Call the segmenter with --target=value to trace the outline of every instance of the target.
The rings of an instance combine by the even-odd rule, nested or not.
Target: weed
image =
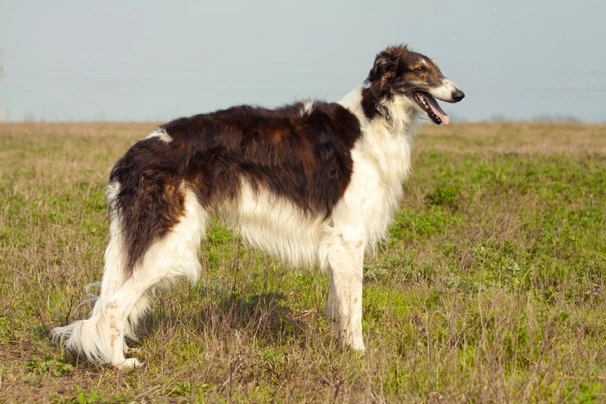
[[[70,373],[73,371],[74,367],[70,364],[65,363],[52,358],[48,358],[42,359],[38,358],[34,358],[26,366],[27,370],[31,372],[45,374],[49,374],[55,377],[60,377]]]

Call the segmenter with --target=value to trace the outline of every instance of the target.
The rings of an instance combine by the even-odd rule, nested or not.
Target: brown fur
[[[343,193],[349,182],[352,169],[351,148],[360,135],[359,120],[339,104],[316,102],[308,113],[300,103],[273,110],[248,106],[240,106],[213,113],[178,119],[161,126],[172,139],[169,143],[156,137],[140,140],[118,161],[112,171],[110,181],[120,183],[120,191],[115,206],[121,213],[123,233],[128,251],[128,270],[129,274],[151,244],[171,230],[183,213],[183,186],[192,189],[202,206],[210,212],[218,212],[225,201],[235,201],[239,194],[241,181],[245,178],[255,189],[268,188],[273,194],[291,201],[303,211],[315,215],[328,215]]]

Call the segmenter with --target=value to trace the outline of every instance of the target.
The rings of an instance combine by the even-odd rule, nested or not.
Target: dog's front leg
[[[365,350],[362,333],[362,296],[363,274],[364,240],[353,232],[342,231],[333,235],[328,254],[330,285],[329,295],[327,305],[327,315],[333,322],[337,339],[343,344],[357,350]]]

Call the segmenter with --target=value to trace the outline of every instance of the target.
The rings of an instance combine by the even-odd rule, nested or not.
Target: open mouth
[[[421,108],[425,111],[427,115],[434,123],[447,125],[449,122],[449,117],[441,108],[434,97],[428,93],[419,91],[413,93],[413,98]]]

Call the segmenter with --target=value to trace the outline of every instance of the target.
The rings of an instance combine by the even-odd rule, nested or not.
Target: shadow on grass
[[[221,325],[234,329],[254,332],[256,337],[268,343],[277,343],[286,338],[295,338],[306,330],[306,324],[301,318],[296,316],[290,308],[285,303],[286,297],[283,293],[275,292],[266,292],[264,293],[245,296],[233,294],[222,299],[215,308],[210,306],[209,310],[204,310],[199,322],[203,328],[209,320],[213,321],[212,317],[217,315]]]
[[[197,334],[223,339],[230,335],[237,333],[244,336],[254,338],[265,344],[280,344],[292,340],[302,340],[308,328],[308,319],[310,312],[295,313],[286,303],[287,297],[281,292],[266,292],[258,294],[245,295],[237,293],[229,293],[218,297],[216,291],[202,290],[200,294],[205,302],[200,302],[201,307],[197,310],[162,309],[160,305],[154,304],[154,310],[144,321],[138,333],[143,338],[162,329],[172,328],[184,325]],[[200,296],[193,296],[192,299],[200,299]]]

